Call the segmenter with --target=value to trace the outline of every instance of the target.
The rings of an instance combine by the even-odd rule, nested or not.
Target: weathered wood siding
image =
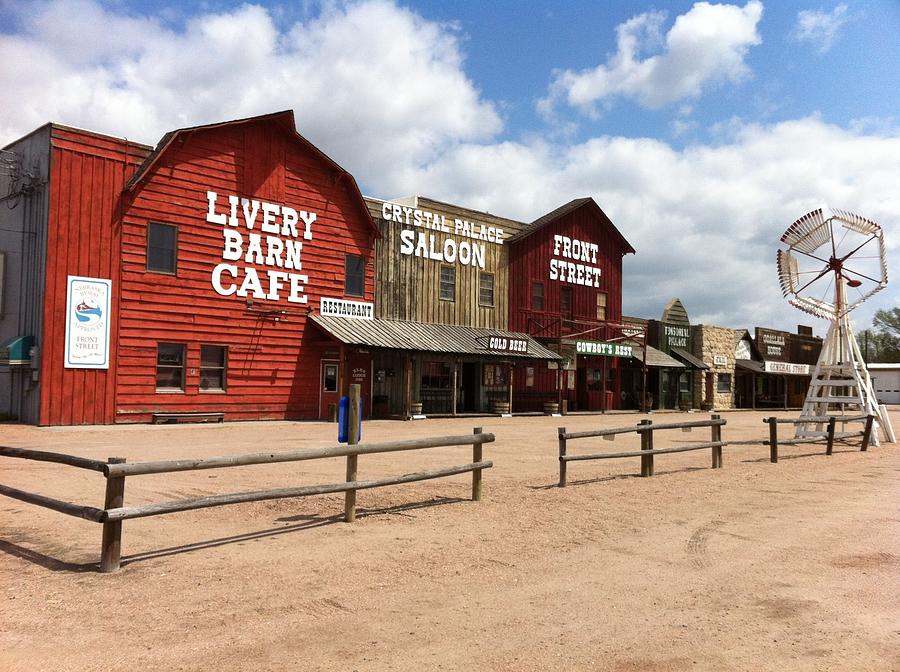
[[[228,419],[317,418],[320,383],[320,360],[326,348],[335,348],[307,319],[307,309],[318,308],[321,297],[344,298],[345,253],[366,257],[365,295],[354,300],[373,301],[372,257],[374,250],[374,231],[362,201],[343,175],[294,135],[260,121],[187,132],[163,154],[155,170],[141,182],[123,220],[119,354],[120,368],[116,409],[118,421],[146,421],[154,411],[224,411]],[[288,310],[287,321],[277,321],[246,309],[246,298],[218,295],[211,286],[211,271],[222,260],[223,226],[206,222],[208,189],[217,192],[224,211],[230,193],[316,213],[312,240],[303,240],[301,273],[308,274],[307,305],[286,302],[286,289],[278,301],[254,299],[255,310]],[[178,226],[177,274],[173,276],[146,272],[146,232],[149,221]],[[158,342],[184,343],[188,347],[184,393],[157,393],[154,386]],[[227,392],[199,391],[200,345],[228,346]],[[266,267],[236,260],[235,265],[256,267],[264,279]]]
[[[151,149],[146,146],[66,127],[52,126],[51,141],[50,201],[47,238],[48,250],[43,316],[43,336],[41,344],[40,409],[39,423],[43,425],[67,425],[111,423],[115,415],[115,393],[119,362],[116,356],[118,335],[118,311],[116,306],[121,294],[120,265],[122,190],[127,180]],[[67,279],[68,275],[75,275],[111,279],[113,312],[110,333],[110,366],[108,370],[64,368]]]
[[[509,275],[516,280],[510,284],[510,305],[509,328],[513,331],[527,332],[540,337],[558,336],[558,333],[537,333],[528,317],[549,324],[561,316],[560,303],[561,289],[566,286],[573,290],[573,320],[597,321],[597,292],[607,293],[607,321],[621,321],[622,301],[622,263],[623,249],[617,236],[610,231],[606,223],[589,207],[582,207],[563,216],[526,237],[509,245]],[[589,264],[601,268],[600,288],[595,288],[551,280],[549,269],[554,249],[554,234],[591,242],[599,246],[596,264]],[[544,285],[544,311],[532,311],[532,284],[541,281]]]
[[[43,307],[47,254],[47,226],[49,206],[50,142],[51,127],[49,123],[4,148],[14,155],[19,171],[0,171],[0,193],[5,199],[0,206],[0,253],[4,255],[5,265],[0,282],[5,285],[0,290],[0,342],[16,337],[33,336],[38,353],[38,360],[31,365],[39,365],[42,340]],[[37,424],[39,420],[39,381],[34,379],[32,366],[7,366],[0,369],[0,412],[7,413],[22,422]]]
[[[508,296],[508,246],[487,241],[478,241],[453,233],[453,223],[456,218],[480,225],[502,228],[506,238],[520,230],[523,223],[419,197],[404,204],[425,211],[443,214],[450,229],[450,234],[382,219],[382,200],[367,199],[370,211],[379,227],[381,237],[378,241],[375,277],[376,317],[487,328],[507,329],[509,311]],[[485,267],[465,265],[458,260],[451,264],[456,270],[455,301],[440,300],[440,270],[443,262],[419,256],[401,254],[401,232],[405,229],[435,236],[435,249],[441,249],[445,238],[483,244],[485,251]],[[494,307],[479,306],[479,272],[488,272],[494,274]],[[391,203],[403,204],[400,199]]]

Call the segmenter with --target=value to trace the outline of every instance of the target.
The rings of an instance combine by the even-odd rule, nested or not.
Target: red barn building
[[[621,385],[619,360],[631,356],[631,349],[622,326],[622,257],[635,251],[592,198],[574,200],[539,218],[509,238],[509,329],[526,333],[552,347],[564,357],[562,363],[532,362],[520,367],[515,380],[514,405],[518,410],[539,410],[546,401],[566,400],[571,410],[603,410],[619,407]]]
[[[296,132],[292,111],[179,130],[166,134],[156,148],[51,123],[3,149],[5,206],[0,211],[0,265],[6,266],[0,334],[8,364],[0,369],[0,388],[7,389],[1,412],[41,425],[143,422],[171,413],[225,413],[229,419],[319,418],[348,383],[350,367],[365,379],[372,362],[343,360],[333,341],[306,318],[311,309],[330,299],[337,310],[371,311],[373,299],[373,252],[378,232],[353,177]]]

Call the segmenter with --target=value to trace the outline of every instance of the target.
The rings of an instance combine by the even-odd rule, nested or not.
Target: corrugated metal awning
[[[560,360],[559,354],[548,349],[526,334],[492,329],[483,329],[454,325],[424,323],[409,321],[376,319],[370,320],[328,316],[315,314],[310,317],[314,323],[342,343],[368,347],[430,352],[510,358]],[[526,343],[526,351],[503,351],[488,348],[487,342],[493,337],[518,340]]]
[[[765,370],[763,362],[753,360],[741,359],[736,359],[735,362],[736,368],[746,370],[755,373],[765,373]]]
[[[670,348],[674,354],[683,361],[690,365],[691,367],[703,370],[708,370],[710,367],[700,359],[685,350],[675,347]]]
[[[648,367],[669,368],[686,368],[685,365],[659,350],[648,345],[647,347],[647,356],[646,363]],[[644,361],[644,355],[643,348],[639,346],[635,346],[633,350],[633,357],[639,361]]]

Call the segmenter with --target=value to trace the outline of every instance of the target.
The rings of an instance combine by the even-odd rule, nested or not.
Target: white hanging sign
[[[111,280],[74,276],[68,276],[67,285],[66,324],[64,368],[82,368],[109,369],[109,342],[111,302]]]
[[[806,364],[800,364],[772,361],[764,361],[764,370],[768,373],[777,373],[793,375],[809,375],[810,365]]]
[[[369,302],[362,302],[333,298],[322,297],[320,301],[320,314],[324,316],[342,317],[373,320],[374,304]]]

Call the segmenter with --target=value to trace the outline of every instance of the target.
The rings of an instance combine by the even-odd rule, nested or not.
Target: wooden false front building
[[[584,198],[571,201],[525,226],[509,239],[509,275],[517,280],[510,285],[509,327],[526,333],[560,354],[561,361],[527,362],[520,367],[521,373],[516,379],[513,397],[516,409],[537,411],[555,404],[565,404],[569,410],[603,411],[622,407],[621,363],[632,360],[635,345],[643,340],[643,333],[622,323],[622,262],[624,255],[635,251],[593,199]]]
[[[361,384],[365,418],[537,411],[566,399],[571,409],[601,410],[620,406],[620,362],[631,354],[621,323],[621,256],[634,251],[591,198],[574,201],[529,224],[421,197],[387,201],[363,198],[353,177],[296,132],[292,111],[171,131],[155,147],[56,124],[47,124],[2,150],[14,169],[0,177],[6,207],[0,213],[0,349],[0,413],[40,425],[93,424],[181,419],[331,419],[350,384]]]
[[[374,303],[373,258],[377,231],[353,177],[296,132],[292,111],[178,130],[166,134],[156,147],[50,123],[4,149],[20,169],[6,193],[16,195],[0,211],[1,250],[24,250],[23,257],[13,258],[6,276],[18,302],[5,312],[18,318],[0,320],[0,340],[30,339],[28,358],[7,368],[10,414],[25,422],[47,425],[142,422],[184,414],[246,419],[315,418],[328,411],[328,394],[345,388],[353,374],[340,366],[340,349],[309,321],[309,313],[325,301]]]

